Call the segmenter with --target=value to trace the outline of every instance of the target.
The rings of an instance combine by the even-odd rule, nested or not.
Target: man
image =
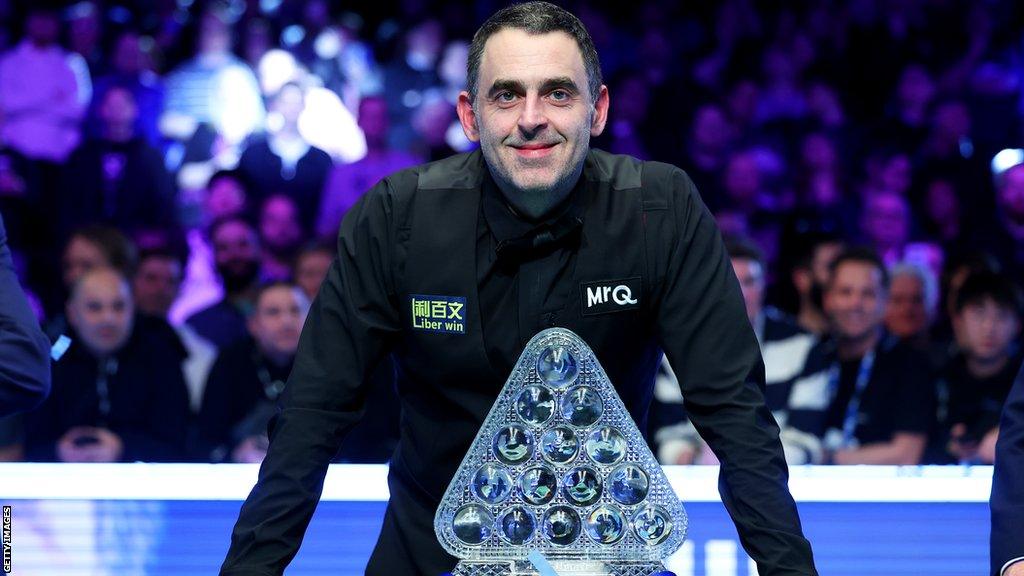
[[[267,448],[266,427],[293,364],[303,323],[309,308],[309,301],[297,287],[288,283],[278,282],[263,286],[257,294],[253,312],[248,321],[249,337],[221,351],[211,371],[205,388],[199,422],[201,460],[258,463],[262,461]]]
[[[828,321],[822,309],[822,303],[824,288],[828,281],[830,265],[843,249],[843,244],[837,236],[824,233],[812,233],[798,244],[799,256],[791,274],[791,278],[798,296],[797,322],[804,329],[816,335],[822,335],[828,331]]]
[[[993,477],[991,499],[991,575],[996,576],[1024,576],[1024,532],[1020,528],[1024,523],[1024,369],[1018,374],[1004,409],[1000,426],[1002,431],[996,446],[996,460]]]
[[[834,260],[823,306],[831,324],[832,367],[827,376],[799,381],[794,386],[790,404],[801,404],[807,399],[805,408],[809,412],[821,407],[821,390],[826,390],[829,403],[823,414],[824,444],[835,464],[918,464],[924,452],[935,409],[935,394],[925,354],[884,334],[883,321],[889,284],[887,272],[879,257],[870,249],[850,248]],[[805,412],[800,425],[801,430],[813,429]]]
[[[929,269],[917,264],[902,262],[889,269],[890,285],[889,296],[885,314],[885,327],[890,334],[922,349],[928,349],[930,328],[938,305],[939,294],[936,279]]]
[[[53,391],[49,399],[26,417],[27,458],[36,461],[91,462],[175,461],[182,457],[187,413],[187,395],[180,367],[181,356],[169,331],[136,318],[127,280],[120,272],[108,267],[86,272],[77,282],[67,306],[68,320],[73,329],[71,346],[53,366]]]
[[[101,135],[85,142],[71,155],[63,172],[59,209],[62,236],[84,225],[101,223],[116,227],[126,233],[170,227],[174,224],[173,210],[174,192],[170,175],[166,171],[161,154],[136,133],[138,109],[134,95],[128,87],[114,85],[105,91],[97,107],[102,129]]]
[[[252,300],[259,278],[261,253],[257,233],[249,223],[238,217],[230,217],[211,224],[210,235],[216,268],[223,284],[224,296],[220,301],[190,316],[186,321],[198,334],[218,347],[223,348],[246,337],[246,317],[252,306]]]
[[[262,250],[262,271],[263,279],[269,281],[288,281],[292,279],[294,261],[303,241],[303,230],[299,217],[299,211],[294,200],[290,197],[282,194],[276,194],[267,198],[262,204],[259,216],[259,233]]]
[[[732,266],[739,282],[748,316],[759,342],[765,367],[766,403],[782,429],[781,437],[788,464],[819,463],[823,454],[819,439],[812,434],[787,427],[789,397],[797,377],[808,378],[807,366],[816,366],[820,371],[823,364],[816,338],[797,326],[794,320],[782,312],[765,304],[765,264],[763,254],[754,244],[743,240],[733,240],[725,243]],[[674,371],[664,360],[655,385],[655,400],[651,408],[652,430],[659,425],[665,426],[653,432],[659,461],[666,464],[717,463],[707,459],[703,443],[686,416]]]
[[[310,300],[314,299],[327,275],[335,253],[334,245],[323,241],[316,241],[303,247],[296,256],[292,272],[292,276],[296,284],[306,295]]]
[[[943,388],[948,392],[948,405],[939,415],[945,417],[945,430],[949,439],[948,451],[958,462],[992,464],[999,432],[999,417],[1021,363],[1016,340],[1020,332],[1020,317],[1023,303],[1020,288],[1003,274],[982,272],[968,277],[958,292],[956,306],[957,313],[953,320],[960,338],[960,350],[943,373]]]
[[[390,499],[379,540],[366,571],[368,575],[440,574],[456,565],[435,540],[433,517],[441,498],[527,341],[545,327],[562,326],[575,331],[592,347],[640,429],[644,428],[662,345],[679,374],[692,420],[723,462],[722,496],[762,574],[815,574],[809,542],[803,538],[795,505],[786,488],[788,475],[775,425],[762,394],[763,367],[736,280],[710,215],[682,170],[589,149],[589,138],[604,130],[609,102],[592,41],[577,18],[549,3],[531,2],[500,10],[477,31],[468,66],[468,90],[460,93],[458,111],[466,136],[481,143],[481,150],[392,175],[368,192],[345,218],[339,237],[339,252],[307,320],[280,410],[270,425],[270,446],[257,484],[241,511],[222,575],[280,574],[293,556],[316,505],[328,462],[348,429],[359,419],[367,373],[390,351],[396,363],[403,432],[391,462]],[[453,331],[439,332],[423,328],[422,308],[413,301],[463,304],[444,314]],[[587,287],[616,287],[627,298],[587,306]]]
[[[49,342],[39,326],[20,287],[13,265],[2,218],[0,216],[0,302],[4,303],[0,308],[0,417],[33,408],[47,396],[50,386]]]

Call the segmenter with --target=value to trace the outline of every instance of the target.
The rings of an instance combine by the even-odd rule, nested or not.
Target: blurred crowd
[[[53,395],[36,411],[0,422],[0,460],[260,462],[267,448],[266,427],[290,370],[304,317],[334,257],[337,228],[346,211],[379,179],[399,169],[472,149],[455,118],[455,99],[465,83],[468,44],[476,25],[504,3],[391,0],[360,7],[321,0],[84,0],[75,4],[0,0],[0,203],[23,284],[53,344]],[[1024,8],[1013,0],[842,0],[681,2],[657,1],[621,5],[570,2],[596,43],[612,100],[608,127],[594,147],[678,165],[689,173],[722,230],[765,361],[766,390],[790,463],[992,463],[1000,407],[1019,366],[1024,246]],[[664,364],[656,385],[648,440],[666,465],[715,462],[689,421],[671,366]],[[337,461],[386,462],[396,442],[399,417],[389,362],[377,369],[365,419],[343,444]]]

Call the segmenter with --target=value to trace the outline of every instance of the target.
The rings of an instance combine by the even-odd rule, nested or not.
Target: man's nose
[[[531,95],[526,97],[518,123],[519,128],[525,136],[532,137],[547,124],[544,106],[542,100],[539,95]]]

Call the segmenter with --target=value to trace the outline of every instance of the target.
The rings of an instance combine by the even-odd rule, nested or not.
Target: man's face
[[[332,255],[323,251],[315,251],[303,255],[297,263],[295,273],[295,282],[310,299],[315,297],[328,272],[333,259]]]
[[[734,271],[740,284],[747,312],[748,318],[753,322],[761,312],[763,306],[765,285],[763,271],[759,261],[744,258],[732,258],[731,260]]]
[[[88,272],[79,282],[67,306],[68,320],[75,329],[85,345],[93,353],[99,355],[109,354],[121,348],[129,337],[132,327],[133,303],[127,282],[117,272],[107,269]]]
[[[244,211],[247,198],[245,190],[239,181],[231,177],[222,176],[210,181],[206,201],[206,211],[212,220],[236,215]]]
[[[459,116],[468,139],[480,142],[482,151],[492,175],[510,203],[519,212],[532,219],[539,218],[566,197],[578,179],[588,150],[590,137],[601,134],[607,117],[608,101],[607,90],[603,85],[596,103],[591,101],[583,58],[575,41],[563,32],[533,35],[517,29],[503,29],[487,39],[481,60],[478,80],[479,92],[472,103],[465,91],[459,97]]]
[[[56,14],[51,12],[43,11],[37,11],[29,14],[26,24],[26,35],[32,42],[38,46],[47,46],[54,43],[57,39],[60,32],[60,23]]]
[[[160,317],[165,317],[177,297],[182,279],[182,269],[180,263],[172,258],[161,256],[152,256],[141,261],[133,279],[133,294],[137,309],[141,312]]]
[[[291,357],[296,353],[301,331],[309,306],[308,300],[299,289],[285,286],[279,286],[264,291],[258,301],[249,323],[249,330],[262,352],[275,357]]]
[[[260,258],[259,245],[255,231],[243,222],[233,221],[221,225],[216,230],[212,240],[216,266],[228,293],[237,293],[246,289],[257,279]]]
[[[301,228],[299,224],[297,210],[293,202],[286,197],[276,196],[267,201],[262,212],[260,220],[260,236],[267,250],[277,256],[291,254],[301,241],[302,237]]]
[[[866,262],[848,261],[841,264],[835,271],[826,291],[824,300],[825,312],[830,321],[833,332],[839,338],[853,340],[862,339],[870,335],[879,328],[882,322],[886,303],[886,296],[882,281],[882,273],[875,265]]]
[[[101,248],[94,243],[77,236],[70,241],[65,250],[62,264],[64,285],[70,290],[78,280],[88,272],[97,268],[111,265]]]
[[[862,227],[865,234],[869,239],[878,245],[886,248],[900,245],[906,241],[909,233],[909,217],[908,208],[904,199],[896,194],[886,193],[872,194],[867,201],[862,222]]]
[[[107,127],[122,128],[131,128],[136,120],[138,113],[135,97],[131,92],[123,88],[117,87],[110,89],[104,96],[99,109],[99,117]]]
[[[968,304],[961,310],[957,318],[959,342],[967,355],[982,361],[992,361],[1008,354],[1010,345],[1019,331],[1019,319],[1012,309],[1003,306],[990,299],[985,299],[979,302]]]
[[[903,338],[916,336],[926,330],[928,323],[928,316],[925,299],[925,289],[920,279],[910,274],[903,274],[893,278],[890,286],[889,297],[885,315],[885,324],[888,330],[897,337]]]

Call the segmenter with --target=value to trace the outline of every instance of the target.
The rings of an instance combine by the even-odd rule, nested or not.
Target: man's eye
[[[497,99],[500,102],[509,103],[515,100],[515,94],[509,91],[504,91],[498,94]]]
[[[550,93],[551,98],[556,101],[563,101],[569,99],[569,93],[564,90],[558,89]]]

